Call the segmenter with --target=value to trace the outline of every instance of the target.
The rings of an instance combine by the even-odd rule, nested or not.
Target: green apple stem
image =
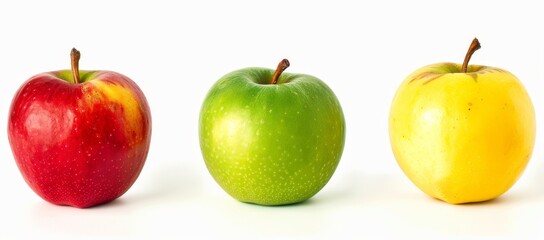
[[[70,56],[71,56],[71,68],[74,81],[76,84],[80,83],[79,66],[80,53],[77,49],[73,48],[72,48]]]
[[[472,56],[477,50],[481,48],[481,46],[477,38],[474,38],[468,50],[463,63],[462,67],[462,71],[463,73],[467,73],[468,63],[470,60]]]
[[[271,84],[277,84],[278,79],[285,69],[287,69],[290,65],[289,61],[287,59],[283,59],[278,65],[276,69],[272,78]]]

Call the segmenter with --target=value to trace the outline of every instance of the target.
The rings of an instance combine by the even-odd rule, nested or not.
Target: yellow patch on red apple
[[[79,104],[89,104],[87,105],[102,104],[107,105],[112,112],[118,111],[122,111],[124,115],[126,125],[124,126],[126,138],[131,140],[130,143],[138,143],[144,135],[143,130],[141,127],[144,117],[139,104],[135,95],[131,92],[129,88],[124,86],[110,83],[103,81],[90,81],[83,85],[82,90],[84,98],[80,100]]]

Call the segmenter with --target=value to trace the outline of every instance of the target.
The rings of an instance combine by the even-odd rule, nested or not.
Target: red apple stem
[[[467,73],[468,63],[470,60],[472,56],[477,50],[481,48],[480,42],[479,42],[477,38],[474,38],[468,50],[463,63],[462,67],[462,71],[463,73]]]
[[[71,68],[74,81],[76,84],[80,83],[79,66],[79,60],[81,55],[79,51],[77,49],[73,48],[72,48],[70,56],[71,56]]]
[[[272,78],[271,84],[277,84],[278,79],[285,69],[287,69],[290,65],[289,61],[287,59],[283,59],[278,65],[276,69]]]

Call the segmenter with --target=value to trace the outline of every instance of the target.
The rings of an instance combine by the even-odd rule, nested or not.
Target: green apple
[[[341,106],[333,91],[322,81],[311,75],[282,73],[290,64],[285,58],[276,70],[263,68],[246,68],[232,72],[220,78],[209,91],[202,105],[199,122],[199,130],[200,144],[204,160],[210,173],[218,184],[229,194],[240,201],[264,205],[282,205],[296,203],[309,199],[323,188],[332,176],[340,160],[343,150],[345,138],[345,122]]]

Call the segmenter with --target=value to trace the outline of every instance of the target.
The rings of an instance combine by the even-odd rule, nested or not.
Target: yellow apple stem
[[[477,38],[474,38],[468,50],[463,63],[462,68],[462,72],[465,73],[467,72],[468,64],[468,63],[470,60],[475,51],[476,51],[481,48],[481,46]]]
[[[290,65],[289,61],[287,59],[283,59],[278,65],[276,69],[272,78],[271,84],[277,84],[278,79],[285,69],[287,69]]]
[[[73,48],[72,48],[70,56],[71,56],[71,68],[74,81],[76,84],[80,83],[79,66],[80,53],[77,49]]]

